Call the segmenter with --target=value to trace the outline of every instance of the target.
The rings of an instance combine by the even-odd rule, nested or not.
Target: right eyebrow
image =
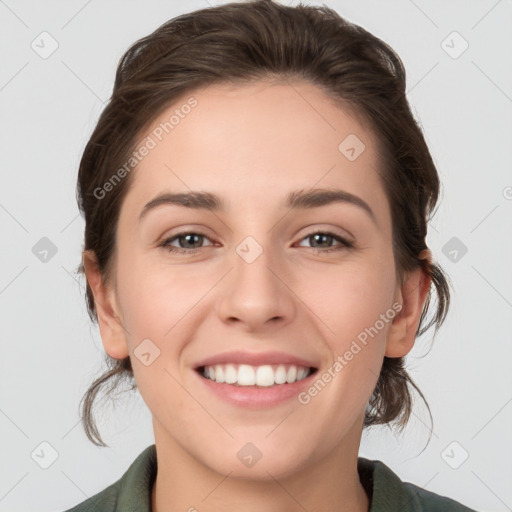
[[[157,196],[147,203],[144,207],[139,216],[139,221],[151,210],[165,204],[168,205],[176,205],[194,209],[202,209],[210,211],[225,211],[225,206],[223,201],[216,195],[208,192],[190,192],[188,193],[164,193]]]

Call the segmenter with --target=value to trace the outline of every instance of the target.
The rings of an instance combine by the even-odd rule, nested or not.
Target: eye
[[[159,246],[166,248],[170,252],[184,254],[189,254],[194,253],[201,249],[202,241],[209,238],[205,234],[194,232],[183,232],[163,241],[163,243]],[[180,247],[176,247],[170,243],[177,241]],[[199,245],[199,247],[195,246]]]
[[[302,240],[308,240],[314,243],[323,244],[325,247],[312,247],[316,252],[323,253],[345,249],[354,247],[354,243],[334,233],[327,231],[316,231],[305,236]],[[334,241],[340,242],[338,246],[329,246],[329,244]]]
[[[181,232],[163,241],[160,246],[172,253],[183,254],[193,254],[204,248],[203,243],[205,239],[209,240],[208,236],[202,233],[196,232]],[[355,247],[353,243],[345,238],[328,231],[316,231],[305,236],[302,240],[308,240],[314,244],[323,244],[325,247],[311,247],[315,252],[324,253]],[[335,241],[339,244],[334,246],[329,245]],[[172,244],[177,242],[178,246]]]

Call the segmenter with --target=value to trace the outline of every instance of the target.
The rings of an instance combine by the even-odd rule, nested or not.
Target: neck
[[[159,425],[154,423],[158,470],[151,496],[151,512],[219,512],[238,512],[241,508],[247,512],[266,512],[270,511],[301,512],[305,510],[312,512],[369,512],[369,499],[359,479],[357,468],[357,461],[361,432],[357,427],[348,432],[341,443],[325,457],[305,465],[302,469],[289,474],[273,476],[272,471],[268,471],[259,479],[238,478],[214,471],[189,453]]]

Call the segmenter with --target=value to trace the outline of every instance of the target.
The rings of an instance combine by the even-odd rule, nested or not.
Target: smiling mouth
[[[263,365],[255,366],[244,364],[219,364],[208,366],[201,366],[195,369],[201,377],[205,378],[220,384],[230,384],[234,386],[245,387],[267,387],[291,384],[298,382],[312,375],[317,372],[317,368],[288,364]]]

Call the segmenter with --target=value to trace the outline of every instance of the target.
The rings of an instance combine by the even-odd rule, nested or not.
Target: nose
[[[292,321],[296,311],[293,292],[287,280],[283,265],[277,265],[275,261],[271,261],[269,251],[264,250],[254,261],[249,262],[237,254],[234,259],[234,267],[227,276],[220,294],[218,313],[222,321],[226,323],[238,323],[249,331],[258,331],[285,325]]]

